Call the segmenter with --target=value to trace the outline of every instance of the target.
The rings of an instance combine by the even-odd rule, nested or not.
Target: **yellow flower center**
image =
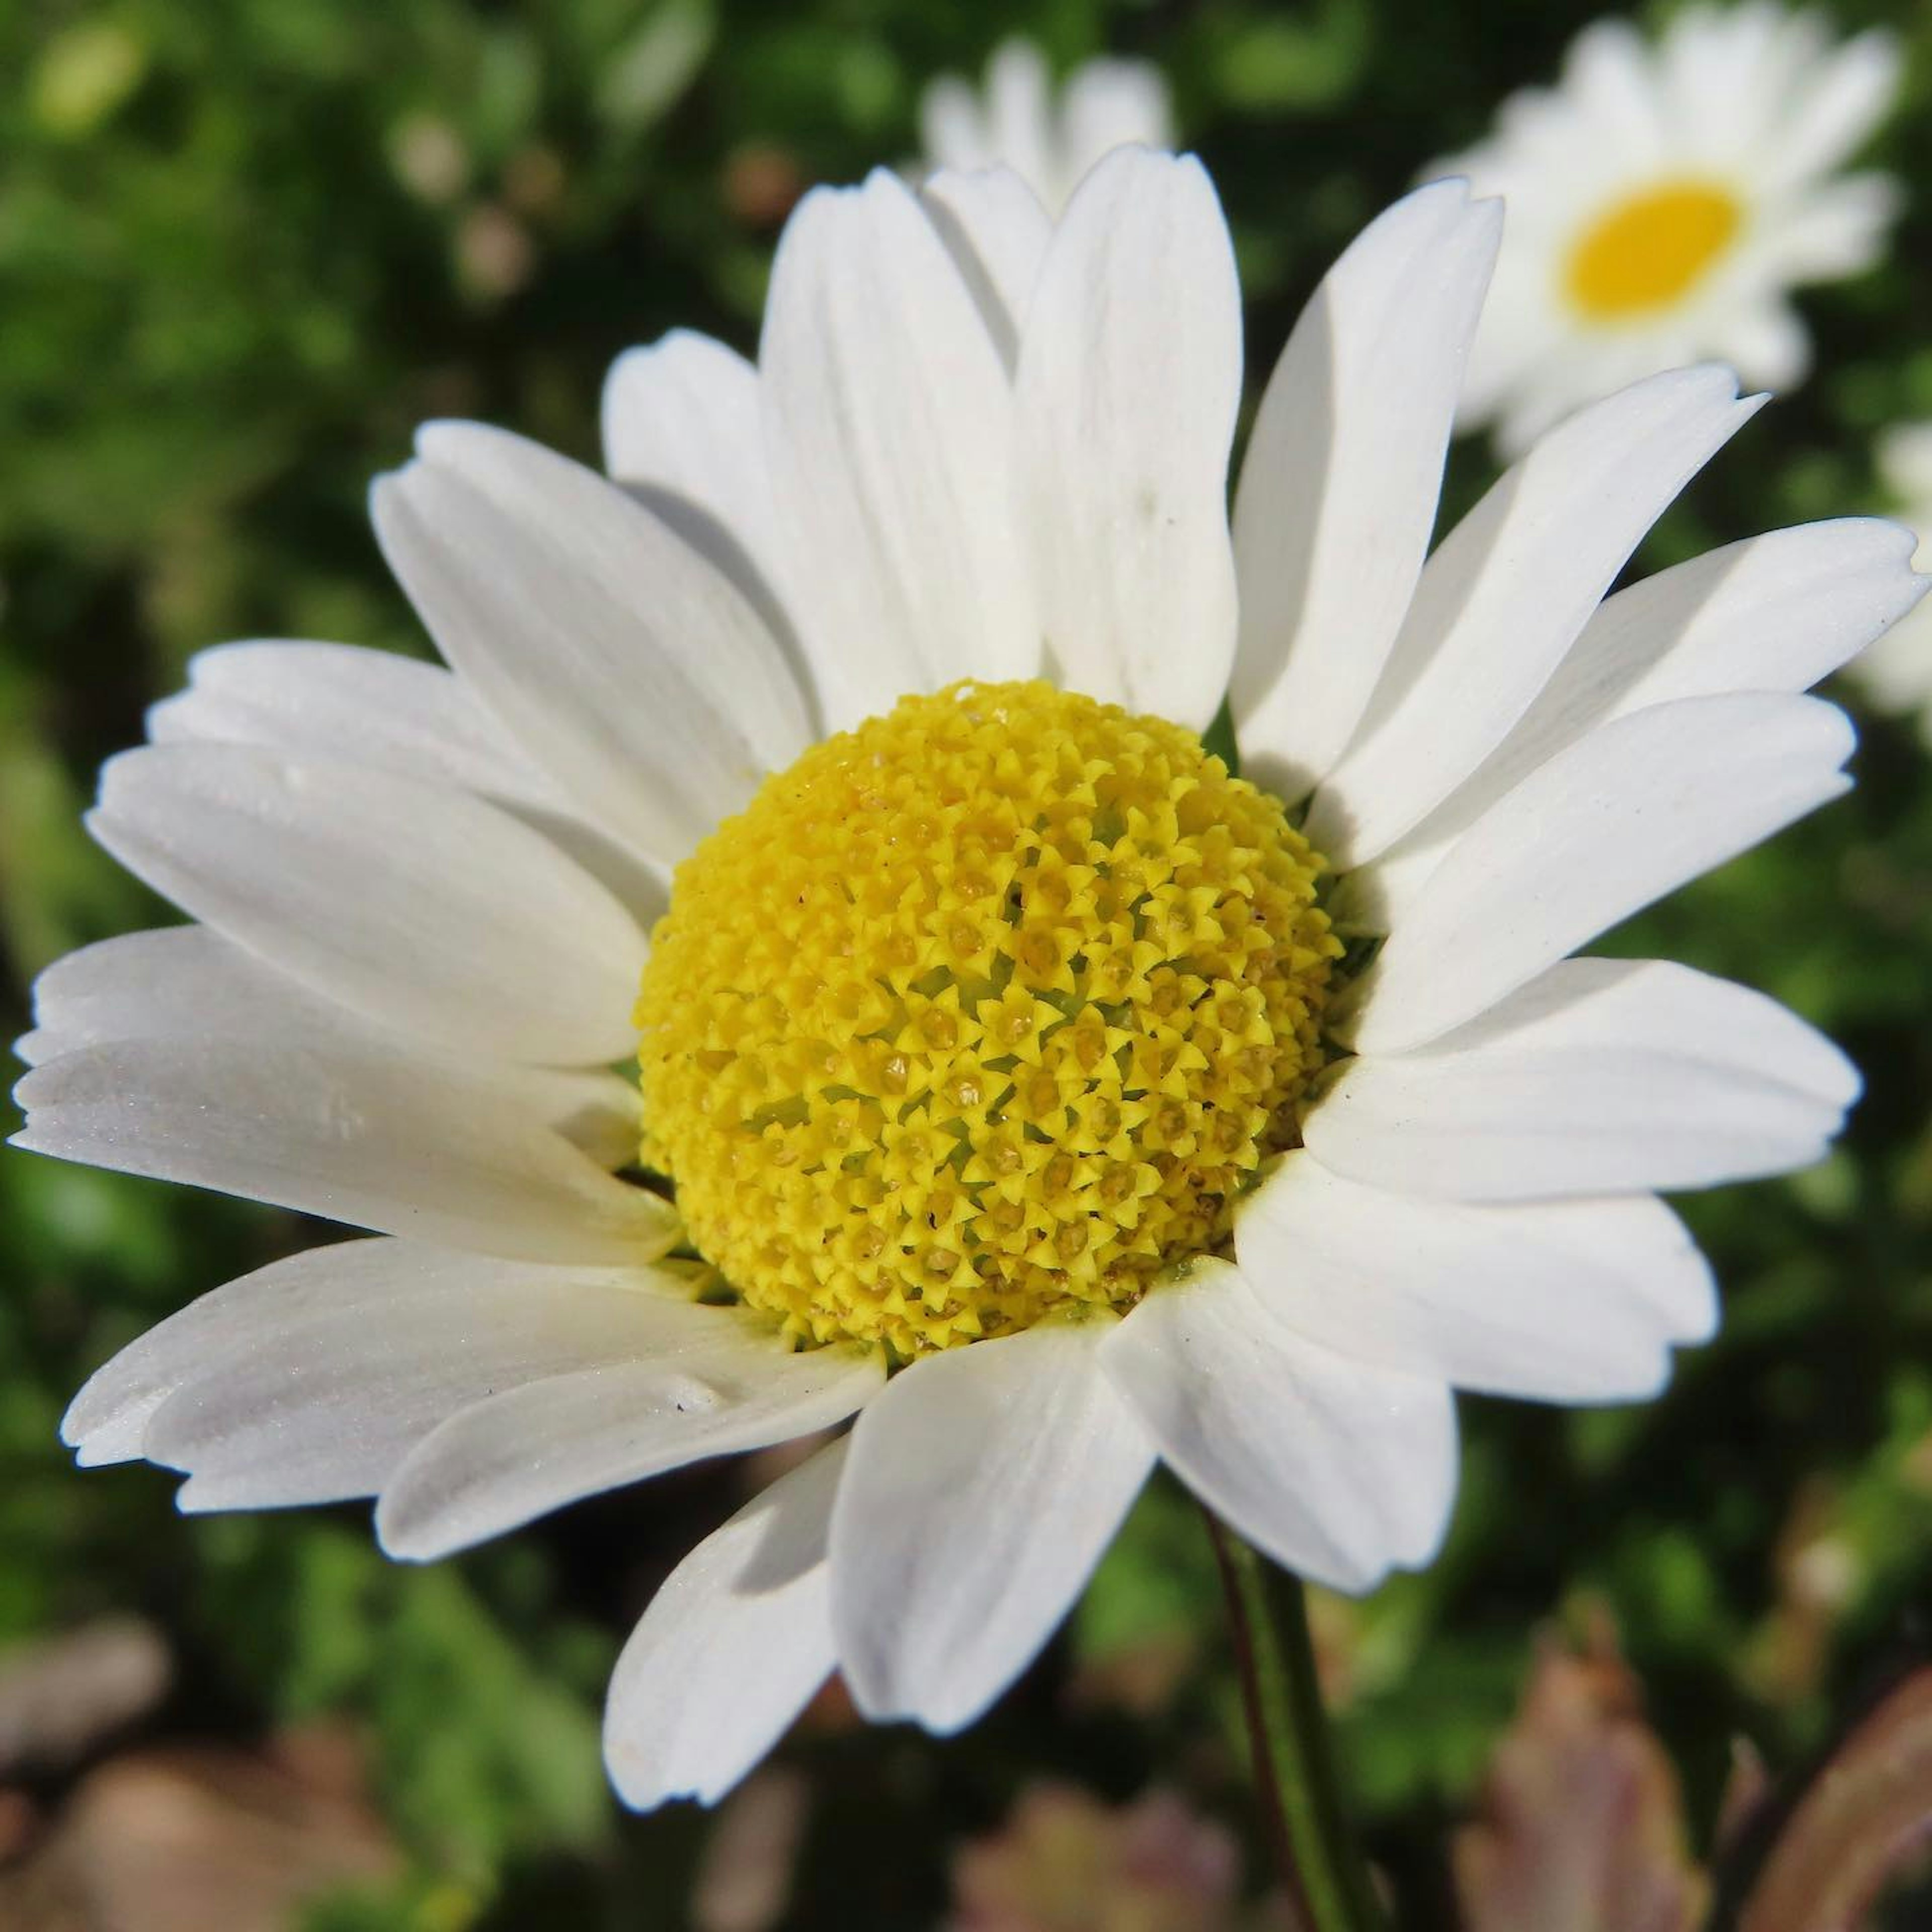
[[[1743,208],[1736,195],[1718,183],[1690,179],[1665,182],[1616,202],[1588,229],[1568,257],[1564,281],[1569,298],[1586,317],[1594,321],[1618,322],[1669,304],[1684,296],[1733,239],[1742,221]]]
[[[670,1177],[691,1238],[746,1303],[774,1314],[798,1342],[880,1342],[902,1358],[1014,1330],[1084,1305],[1130,1306],[1161,1268],[1226,1240],[1232,1199],[1266,1154],[1293,1138],[1287,1107],[1321,1064],[1318,1022],[1338,944],[1313,899],[1319,862],[1274,800],[1231,774],[1191,731],[1039,683],[959,684],[818,744],[706,841],[677,872],[670,908],[655,932],[638,1007],[646,1164]]]

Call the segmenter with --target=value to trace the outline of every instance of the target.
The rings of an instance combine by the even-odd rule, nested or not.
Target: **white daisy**
[[[1695,4],[1677,14],[1654,46],[1624,20],[1598,21],[1577,38],[1555,88],[1523,90],[1504,102],[1490,139],[1430,172],[1468,177],[1478,192],[1502,195],[1509,210],[1508,236],[1471,360],[1461,410],[1466,423],[1496,423],[1500,445],[1512,457],[1568,411],[1643,376],[1708,356],[1731,362],[1749,383],[1783,389],[1802,380],[1810,360],[1808,336],[1787,297],[1793,287],[1859,273],[1877,260],[1898,200],[1895,182],[1881,174],[1839,172],[1884,117],[1895,92],[1900,59],[1891,37],[1874,31],[1835,46],[1822,17],[1752,0],[1729,9]]]
[[[188,1510],[371,1496],[390,1552],[429,1559],[672,1466],[856,1421],[698,1546],[649,1607],[619,1664],[608,1708],[608,1766],[631,1803],[728,1788],[836,1667],[865,1712],[952,1730],[986,1708],[1048,1639],[1158,1460],[1280,1564],[1355,1591],[1436,1550],[1456,1486],[1456,1387],[1574,1402],[1647,1396],[1716,1318],[1708,1269],[1656,1192],[1786,1170],[1822,1154],[1858,1083],[1834,1048],[1764,997],[1674,964],[1567,956],[1632,911],[1844,790],[1846,721],[1803,692],[1916,600],[1906,532],[1876,520],[1816,524],[1743,542],[1602,600],[1651,520],[1755,409],[1712,368],[1654,377],[1582,412],[1543,442],[1427,554],[1458,382],[1498,240],[1498,208],[1440,184],[1400,202],[1346,252],[1307,308],[1266,388],[1230,520],[1225,490],[1242,371],[1239,288],[1214,190],[1196,162],[1126,150],[1096,169],[1056,227],[1010,176],[949,176],[808,196],[779,248],[758,364],[682,333],[621,360],[605,397],[610,482],[499,430],[437,424],[374,497],[381,542],[451,669],[322,644],[251,643],[212,651],[104,778],[96,836],[198,922],[97,945],[44,975],[20,1090],[28,1148],[280,1203],[376,1231],[218,1288],[100,1370],[64,1424],[85,1464],[144,1457],[185,1471]],[[676,1204],[634,1180],[638,1103],[610,1064],[640,1056],[646,1160],[676,1181]],[[1248,783],[1198,742],[1229,692]]]
[[[1932,749],[1932,629],[1922,612],[1900,624],[1853,662],[1850,668],[1874,705],[1884,711],[1915,713],[1920,738]],[[1880,478],[1913,530],[1932,530],[1932,421],[1895,425],[1880,438],[1876,453]],[[1923,560],[1925,544],[1922,541],[1918,562]]]
[[[1019,175],[1052,214],[1058,214],[1082,179],[1102,158],[1117,147],[1131,144],[1165,149],[1174,146],[1171,104],[1165,76],[1151,62],[1130,58],[1096,57],[1076,67],[1058,93],[1042,50],[1029,40],[1016,38],[1004,41],[990,58],[981,90],[959,75],[943,75],[926,87],[920,105],[920,128],[928,165],[935,169],[970,172],[1004,166]]]

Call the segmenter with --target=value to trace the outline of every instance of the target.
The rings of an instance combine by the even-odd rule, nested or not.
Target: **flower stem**
[[[1300,1580],[1270,1564],[1209,1512],[1204,1512],[1222,1576],[1246,1709],[1257,1790],[1274,1851],[1299,1918],[1307,1932],[1380,1932],[1384,1923],[1364,1864],[1347,1832],[1319,1687]]]

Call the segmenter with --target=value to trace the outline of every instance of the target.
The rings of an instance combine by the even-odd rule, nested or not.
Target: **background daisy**
[[[1130,144],[1168,148],[1175,141],[1168,87],[1159,68],[1151,62],[1105,56],[1084,61],[1056,84],[1041,48],[1028,40],[1006,40],[992,53],[980,86],[957,75],[944,75],[928,85],[920,100],[920,122],[926,160],[934,167],[966,171],[1001,165],[1018,174],[1050,213],[1057,213],[1092,166],[1114,146]]]
[[[1751,0],[1740,7],[1686,7],[1652,43],[1622,20],[1598,21],[1576,38],[1554,88],[1523,90],[1504,102],[1490,138],[1429,172],[1467,176],[1479,191],[1504,196],[1510,213],[1496,290],[1473,352],[1463,412],[1469,424],[1493,423],[1507,454],[1572,408],[1647,373],[1708,356],[1731,362],[1748,384],[1784,391],[1803,380],[1810,362],[1810,340],[1789,296],[1794,287],[1857,274],[1876,261],[1900,200],[1896,184],[1883,174],[1843,172],[1888,111],[1898,87],[1899,54],[1890,35],[1874,30],[1840,45],[1826,16]]]

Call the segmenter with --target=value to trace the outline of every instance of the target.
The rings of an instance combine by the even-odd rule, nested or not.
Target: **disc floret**
[[[670,1177],[692,1238],[748,1304],[771,1312],[799,1342],[880,1342],[902,1358],[1012,1330],[1084,1306],[1129,1306],[1163,1266],[1226,1241],[1232,1200],[1266,1156],[1292,1138],[1290,1104],[1320,1064],[1319,1016],[1340,945],[1314,899],[1319,862],[1272,797],[1236,777],[1190,730],[1043,684],[963,682],[817,745],[704,843],[676,874],[670,909],[656,932],[638,1009],[646,1164]]]

